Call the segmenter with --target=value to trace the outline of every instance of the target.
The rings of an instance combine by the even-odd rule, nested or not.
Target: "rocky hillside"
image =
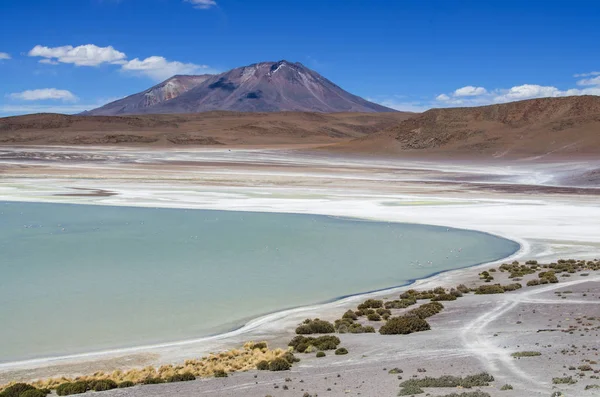
[[[600,154],[600,96],[574,96],[568,97],[535,99],[481,107],[432,109],[380,132],[340,145],[341,149],[375,152],[398,153],[449,153],[468,155],[479,155],[500,157],[525,155]]]

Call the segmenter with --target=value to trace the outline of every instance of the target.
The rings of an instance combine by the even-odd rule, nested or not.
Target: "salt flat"
[[[472,229],[507,237],[520,243],[523,248],[512,259],[596,258],[600,249],[598,183],[585,176],[599,164],[591,162],[544,163],[537,161],[483,163],[469,162],[401,160],[332,156],[307,152],[233,149],[168,151],[99,148],[5,149],[0,161],[0,200],[52,202],[179,208],[189,208],[321,214]],[[428,332],[385,342],[383,348],[380,338],[348,335],[344,342],[354,352],[342,359],[319,361],[305,359],[291,372],[295,379],[315,380],[311,390],[325,392],[323,368],[336,368],[345,376],[351,377],[355,389],[364,380],[369,387],[382,387],[381,394],[393,395],[398,381],[383,371],[383,367],[398,366],[398,360],[414,370],[430,357],[436,361],[427,367],[428,371],[454,371],[464,374],[486,369],[498,377],[521,387],[521,392],[504,392],[500,395],[548,395],[552,387],[548,373],[562,374],[562,364],[557,360],[549,364],[548,370],[531,369],[506,359],[498,346],[490,346],[492,334],[506,325],[501,320],[521,309],[520,299],[533,299],[532,294],[545,294],[541,287],[486,299],[483,306],[468,299],[457,301],[456,313],[469,312],[464,318],[441,315],[433,344]],[[235,332],[199,340],[140,349],[114,351],[92,356],[79,356],[0,367],[0,380],[88,372],[101,369],[173,362],[234,346],[248,340],[266,340],[275,345],[285,345],[297,323],[308,317],[334,319],[365,297],[353,297],[328,304],[282,312],[254,320]],[[171,386],[185,394],[235,395],[242,390],[247,395],[263,396],[269,392],[275,395],[272,384],[284,375],[262,375],[258,387],[251,373],[236,375],[230,379],[192,382],[188,385],[155,386],[158,396]],[[476,277],[477,270],[468,269],[441,274],[417,283],[419,287],[456,284]],[[597,277],[574,281],[573,288],[583,286],[597,292]],[[149,395],[151,389],[146,387],[112,394]],[[516,345],[521,335],[506,335],[505,345]],[[554,310],[558,317],[565,306],[556,298]],[[373,296],[395,297],[399,291],[386,291]],[[532,322],[530,332],[534,332],[546,318]],[[581,307],[597,312],[596,301]],[[567,335],[552,345],[570,344]],[[346,395],[345,391],[332,389],[331,395]],[[88,194],[99,190],[112,193],[108,195]],[[581,390],[579,395],[594,395]],[[498,316],[486,317],[490,311]]]

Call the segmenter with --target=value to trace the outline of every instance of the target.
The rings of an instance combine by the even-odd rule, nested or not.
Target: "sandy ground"
[[[597,161],[548,163],[533,161],[484,163],[445,161],[394,160],[336,156],[284,150],[235,149],[168,151],[98,148],[30,148],[3,148],[0,152],[0,199],[54,202],[311,213],[468,228],[501,235],[522,243],[522,249],[515,257],[544,261],[570,257],[588,259],[600,257],[598,182],[585,176],[599,167]],[[249,372],[222,379],[203,380],[182,384],[147,386],[110,392],[106,395],[221,395],[276,396],[308,393],[323,395],[397,395],[399,380],[383,368],[402,367],[404,380],[414,375],[466,375],[488,370],[498,381],[484,390],[494,396],[547,396],[554,390],[550,378],[570,374],[569,365],[579,366],[582,359],[597,359],[597,350],[588,350],[597,344],[597,333],[536,332],[540,329],[555,327],[559,318],[564,324],[576,317],[600,315],[598,273],[585,277],[575,277],[555,285],[529,288],[498,296],[470,296],[447,304],[447,310],[431,319],[432,331],[407,336],[341,335],[342,342],[351,352],[348,356],[306,357],[287,374]],[[257,319],[237,331],[215,337],[140,348],[0,365],[0,381],[34,378],[176,362],[239,345],[246,340],[268,340],[272,346],[285,346],[298,322],[308,317],[337,318],[365,296],[278,313]],[[442,285],[452,286],[477,280],[477,270],[465,268],[416,282],[420,288]],[[569,395],[599,395],[598,390],[583,391],[590,375],[572,386],[558,387]],[[541,356],[514,360],[509,353],[522,350],[542,350]],[[574,292],[566,300],[556,295],[554,290],[566,288]],[[374,294],[385,298],[396,297],[402,288]],[[571,345],[578,346],[576,354],[564,355],[559,352]],[[505,382],[514,385],[514,391],[497,391]],[[428,390],[433,395],[443,395],[452,391]],[[416,368],[425,368],[427,373],[417,373]]]

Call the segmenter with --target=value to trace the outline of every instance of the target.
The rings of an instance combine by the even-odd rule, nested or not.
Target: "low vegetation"
[[[510,355],[514,358],[529,357],[541,356],[542,355],[541,352],[535,351],[523,351],[519,352],[515,352]]]
[[[299,335],[295,337],[289,342],[288,346],[292,347],[296,351],[300,353],[310,352],[314,350],[322,351],[331,350],[335,350],[341,342],[337,336],[329,335],[322,336],[318,337],[307,337]]]
[[[322,334],[333,333],[335,332],[335,328],[333,324],[325,320],[321,320],[317,318],[313,320],[307,319],[300,325],[296,329],[296,334],[300,335],[315,334]]]
[[[430,326],[427,321],[419,317],[415,316],[400,316],[398,317],[392,317],[380,328],[379,333],[383,335],[388,335],[407,334],[424,331],[430,330]]]

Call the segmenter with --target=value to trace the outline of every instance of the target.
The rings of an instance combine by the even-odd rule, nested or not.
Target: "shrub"
[[[444,293],[445,294],[440,294],[432,298],[431,300],[435,302],[438,301],[453,301],[457,299],[457,297],[456,296],[452,294],[448,294]]]
[[[461,284],[456,287],[457,290],[464,294],[466,294],[470,292],[470,289],[463,284]]]
[[[384,305],[386,309],[401,309],[406,308],[412,305],[416,304],[417,300],[415,298],[411,297],[399,300],[389,301],[384,304],[386,305]]]
[[[570,376],[568,377],[561,377],[563,378],[557,377],[553,378],[552,381],[553,384],[574,384],[577,382]]]
[[[223,378],[228,377],[228,373],[221,369],[218,369],[214,371],[214,377],[217,378]]]
[[[503,391],[509,390],[513,390],[513,389],[512,385],[508,384],[506,384],[502,386],[500,390]]]
[[[19,394],[19,397],[45,397],[48,393],[39,389],[35,389],[34,387],[34,389],[30,389]],[[1,392],[0,395],[2,395]]]
[[[291,364],[302,361],[299,358],[295,357],[293,353],[289,352],[287,352],[282,355],[282,358],[289,362]]]
[[[269,362],[265,360],[263,360],[259,362],[258,361],[256,369],[257,368],[259,370],[268,370],[269,368]]]
[[[384,335],[401,334],[409,334],[415,332],[425,331],[430,329],[430,327],[426,320],[415,316],[402,316],[398,317],[393,317],[388,320],[379,330],[380,334]]]
[[[262,349],[260,350],[267,348],[268,346],[266,342],[258,342],[253,344],[252,349]]]
[[[321,351],[317,352],[316,356],[317,358],[321,358],[326,356],[325,352]]]
[[[533,351],[523,351],[521,352],[516,352],[511,354],[511,356],[515,358],[528,357],[541,356],[541,352]]]
[[[364,302],[360,304],[356,307],[360,310],[372,308],[373,309],[375,309],[383,307],[383,301],[381,300],[369,299]]]
[[[346,348],[342,347],[335,350],[335,355],[344,355],[348,354],[348,350]]]
[[[517,290],[522,288],[522,285],[519,283],[512,283],[514,284],[503,285],[502,288],[506,291],[504,292]]]
[[[127,388],[135,386],[135,383],[131,381],[124,381],[118,384],[118,388]]]
[[[117,384],[113,380],[107,379],[103,380],[99,380],[91,382],[90,381],[89,387],[91,390],[98,391],[104,391],[111,390],[117,388]]]
[[[372,313],[367,316],[367,319],[370,321],[381,321],[381,319],[380,315],[376,313]]]
[[[30,390],[35,390],[36,388],[31,385],[23,383],[17,383],[8,387],[1,393],[0,394],[1,397],[19,397],[21,393],[23,393]]]
[[[355,312],[351,311],[353,310],[348,310],[347,313],[346,311],[342,317],[343,319],[347,319],[356,320],[358,319],[358,317]]]
[[[296,351],[300,352],[304,352],[310,346],[312,346],[319,350],[334,350],[341,343],[339,337],[331,335],[316,337],[295,336],[287,345],[293,347]]]
[[[46,396],[51,393],[46,393],[46,392],[39,389],[32,389],[28,390],[23,392],[24,393],[19,394],[19,397],[46,397]]]
[[[415,385],[410,385],[402,388],[399,393],[398,396],[412,396],[416,394],[421,394],[425,392],[422,389]]]
[[[162,379],[158,377],[148,377],[142,381],[142,384],[146,385],[159,384],[165,383],[166,382]]]
[[[77,394],[82,394],[89,390],[89,386],[87,382],[80,381],[76,382],[71,382],[62,384],[57,387],[56,391],[57,395],[62,396]]]
[[[296,328],[296,333],[300,335],[311,334],[319,334],[334,333],[335,329],[334,325],[327,321],[316,319],[312,320],[308,319],[302,324]]]
[[[535,279],[528,281],[526,285],[529,286],[536,286],[540,284],[540,281],[538,279]]]
[[[424,304],[415,309],[410,310],[407,315],[414,316],[418,317],[424,319],[432,316],[442,311],[444,307],[441,303],[437,302],[433,302]]]
[[[192,381],[196,379],[196,378],[192,373],[187,372],[180,374],[176,374],[167,378],[166,381],[169,383],[179,382]]]
[[[504,293],[504,291],[503,287],[499,284],[494,284],[496,285],[484,285],[480,286],[475,290],[475,294],[495,294]]]
[[[438,378],[427,377],[420,379],[412,379],[404,381],[399,385],[402,387],[407,387],[414,386],[426,388],[449,388],[456,387],[469,388],[483,386],[489,386],[490,382],[494,382],[494,377],[486,373],[481,373],[464,377],[448,376],[442,376]]]
[[[269,370],[272,371],[282,371],[289,370],[291,367],[290,363],[286,360],[282,358],[276,358],[269,363]]]

